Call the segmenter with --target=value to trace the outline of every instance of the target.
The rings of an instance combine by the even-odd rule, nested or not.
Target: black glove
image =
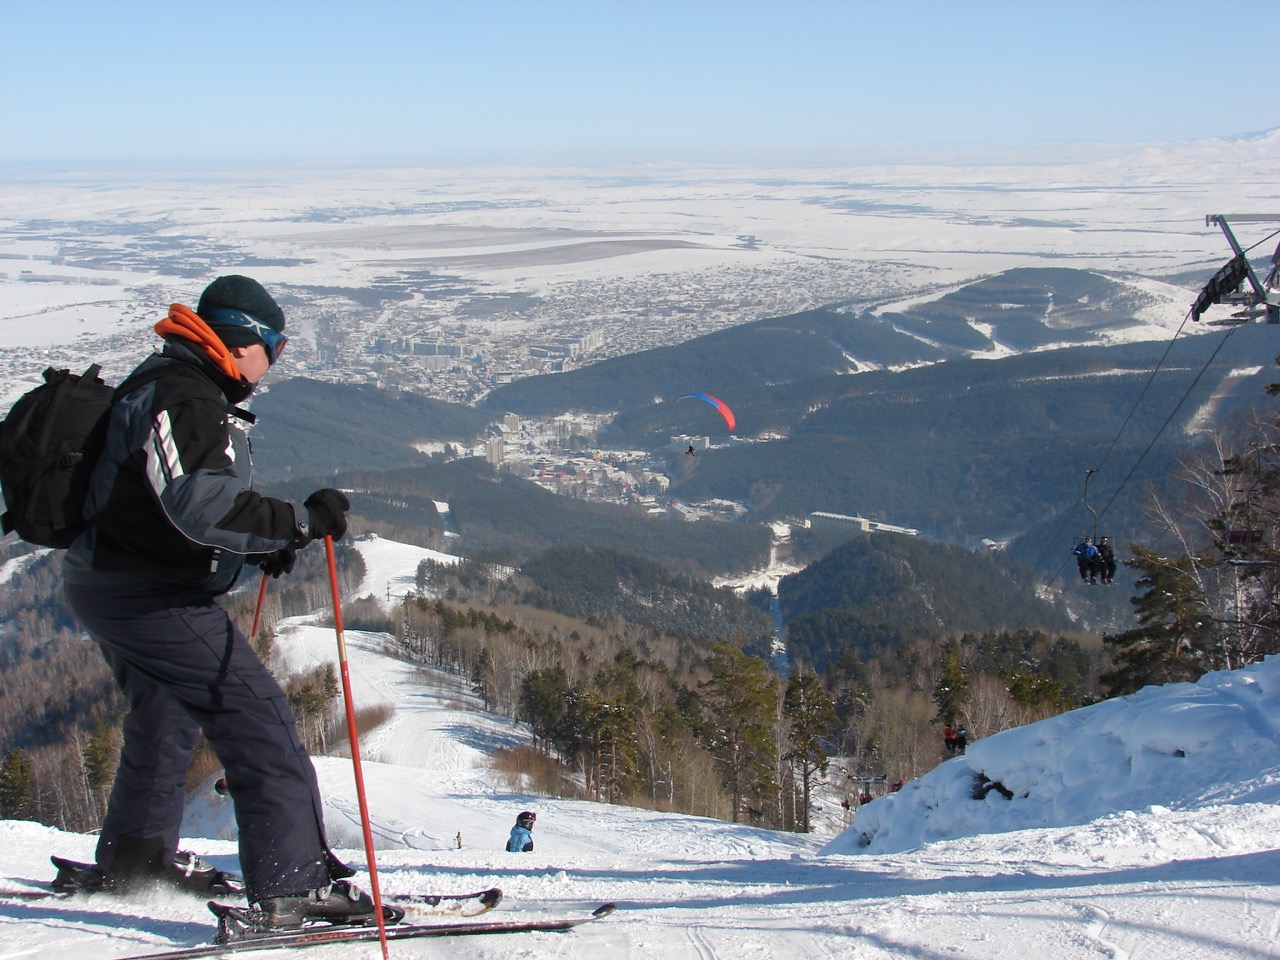
[[[309,535],[312,539],[320,539],[330,535],[336,542],[345,534],[347,527],[345,512],[350,509],[350,502],[342,492],[331,488],[324,488],[314,492],[303,502],[308,511]]]
[[[288,547],[266,554],[255,555],[253,561],[263,570],[264,574],[278,579],[281,575],[290,573],[294,567],[296,556],[296,550]]]

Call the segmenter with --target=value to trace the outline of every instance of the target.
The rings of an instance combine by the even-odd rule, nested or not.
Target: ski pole
[[[259,628],[261,614],[267,590],[268,576],[264,571],[262,576],[254,613],[251,630],[249,635],[251,640],[256,638]]]
[[[371,890],[375,908],[380,943],[384,960],[390,960],[385,921],[383,913],[373,841],[359,750],[358,735],[347,658],[333,540],[330,535],[325,535],[325,543],[331,590],[341,678],[359,809],[361,818]]]

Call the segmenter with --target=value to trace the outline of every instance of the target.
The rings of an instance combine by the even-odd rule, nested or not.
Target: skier
[[[1112,584],[1117,565],[1114,550],[1107,537],[1102,537],[1098,545],[1098,566],[1103,584]]]
[[[235,424],[237,403],[247,399],[286,346],[284,313],[264,288],[250,277],[220,276],[203,291],[195,311],[176,303],[154,329],[166,343],[121,385],[86,502],[86,515],[97,518],[66,552],[63,568],[67,601],[75,616],[96,641],[129,705],[120,762],[97,846],[97,877],[103,889],[126,890],[140,883],[170,883],[208,895],[219,875],[211,866],[177,848],[190,755],[202,732],[221,760],[235,810],[246,896],[269,929],[299,929],[306,919],[366,923],[373,915],[372,899],[344,879],[354,873],[327,848],[316,772],[298,735],[287,697],[216,599],[233,586],[247,562],[272,575],[290,571],[297,551],[315,539],[343,537],[349,501],[336,489],[317,489],[302,503],[263,496],[253,491],[247,437]]]
[[[953,754],[956,749],[956,734],[955,729],[950,725],[946,725],[943,731],[944,747],[949,754]]]
[[[1081,543],[1072,551],[1077,560],[1078,568],[1082,582],[1097,584],[1097,574],[1098,550],[1093,544],[1091,537],[1085,537]]]
[[[968,736],[966,727],[962,724],[956,728],[954,735],[955,752],[962,754],[966,751]]]
[[[536,819],[536,813],[525,811],[519,814],[509,836],[506,846],[507,852],[533,852],[533,841],[531,833]]]

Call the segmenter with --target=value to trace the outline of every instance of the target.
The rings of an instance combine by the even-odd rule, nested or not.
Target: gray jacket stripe
[[[153,489],[158,495],[164,492],[173,479],[183,476],[184,472],[172,432],[172,425],[167,411],[161,410],[154,420],[151,436],[147,445],[147,470],[149,479]]]

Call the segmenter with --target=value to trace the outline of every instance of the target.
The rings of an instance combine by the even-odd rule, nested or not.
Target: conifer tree
[[[1214,642],[1214,622],[1201,581],[1193,573],[1193,558],[1185,556],[1167,557],[1141,545],[1132,544],[1132,557],[1124,561],[1126,565],[1143,573],[1135,584],[1145,591],[1131,600],[1136,610],[1139,626],[1117,635],[1104,636],[1104,641],[1113,651],[1114,668],[1101,679],[1112,697],[1133,692],[1145,685],[1196,680],[1211,667],[1209,651]]]
[[[493,709],[492,688],[493,660],[488,647],[482,647],[474,665],[471,676],[472,691],[482,699],[485,709]]]
[[[83,752],[83,762],[88,783],[100,805],[105,809],[106,795],[114,779],[119,756],[115,727],[104,718],[100,717],[95,722],[94,730],[87,739]]]
[[[827,772],[829,759],[823,741],[837,721],[834,704],[816,677],[796,669],[789,680],[784,697],[784,714],[790,726],[789,745],[786,758],[798,771],[802,797],[798,831],[806,833],[810,831],[811,794],[813,783]]]
[[[0,763],[0,819],[34,819],[36,815],[34,766],[29,755],[20,746],[9,751]]]
[[[707,749],[723,768],[725,786],[730,790],[734,822],[741,822],[742,814],[752,809],[760,811],[760,799],[773,789],[773,769],[777,748],[771,734],[776,697],[773,691],[776,680],[766,663],[726,643],[716,643],[707,662],[711,677],[700,685],[709,724],[704,733]],[[754,801],[755,807],[749,809],[747,801]]]
[[[949,725],[954,725],[956,718],[960,716],[969,694],[969,680],[961,656],[961,649],[959,643],[953,640],[944,649],[939,667],[940,674],[934,690],[933,698],[938,707],[937,719]]]
[[[540,741],[547,753],[561,728],[567,709],[566,699],[569,689],[568,677],[563,667],[557,666],[532,671],[521,683],[518,718],[531,724],[536,742]]]

